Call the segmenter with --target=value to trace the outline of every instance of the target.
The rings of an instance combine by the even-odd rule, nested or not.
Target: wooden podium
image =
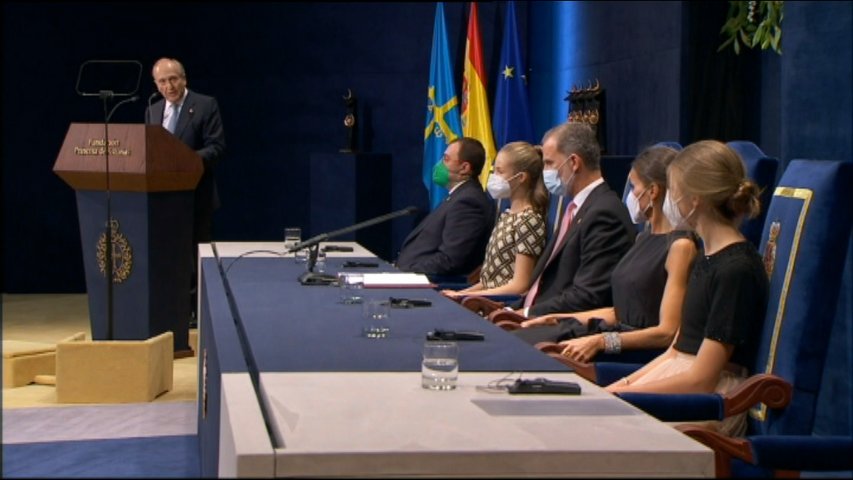
[[[175,351],[189,351],[188,326],[190,314],[190,290],[193,261],[192,240],[194,190],[203,172],[202,160],[195,152],[159,125],[127,124],[109,124],[109,142],[104,139],[104,124],[74,124],[70,125],[53,170],[76,191],[76,195],[93,340],[106,340],[108,335],[107,288],[105,261],[107,202],[109,197],[113,261],[113,340],[144,340],[168,331],[173,331]]]

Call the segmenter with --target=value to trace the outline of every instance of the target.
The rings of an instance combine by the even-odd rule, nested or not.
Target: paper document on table
[[[363,274],[364,284],[364,288],[434,288],[434,286],[424,274],[409,273],[381,272],[383,273],[367,273]]]

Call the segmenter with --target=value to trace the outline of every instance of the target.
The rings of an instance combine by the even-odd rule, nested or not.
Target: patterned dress
[[[489,241],[483,266],[481,271],[480,280],[484,289],[495,288],[506,284],[513,278],[516,254],[525,254],[537,259],[543,252],[546,239],[546,222],[543,216],[530,208],[514,214],[508,210],[504,211],[493,230]]]

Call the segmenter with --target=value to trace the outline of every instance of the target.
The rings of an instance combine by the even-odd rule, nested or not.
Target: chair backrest
[[[570,201],[570,197],[561,195],[550,195],[549,200],[549,204],[546,221],[546,235],[547,233],[546,244],[552,235],[556,235],[560,225],[560,220]]]
[[[627,199],[627,196],[630,191],[630,183],[628,177],[627,177],[631,167],[631,163],[635,157],[631,157],[631,159],[628,163],[627,168],[625,171],[625,177],[624,181],[623,194],[622,196],[623,202]],[[679,151],[683,149],[682,145],[677,142],[667,141],[663,141],[657,143],[652,146],[657,147],[669,147]]]
[[[674,149],[678,151],[682,150],[683,146],[678,142],[672,141],[662,141],[655,144],[657,146],[666,146]]]
[[[743,222],[740,229],[744,236],[758,248],[760,241],[768,206],[775,186],[779,165],[778,159],[768,156],[756,145],[749,141],[731,141],[726,144],[737,152],[744,162],[748,177],[755,181],[758,186],[763,189],[760,199],[761,203],[761,211],[756,218]]]
[[[775,190],[767,212],[760,251],[770,280],[770,292],[767,313],[764,320],[753,373],[771,373],[786,379],[793,387],[793,397],[788,407],[781,410],[769,410],[762,404],[750,410],[750,431],[754,434],[811,435],[814,422],[816,403],[839,292],[844,261],[851,232],[853,169],[853,162],[793,160],[788,166]]]
[[[612,190],[618,193],[627,183],[628,175],[635,156],[631,155],[602,155],[600,162],[601,173],[603,177]]]

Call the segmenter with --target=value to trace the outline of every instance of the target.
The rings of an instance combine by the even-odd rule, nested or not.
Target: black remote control
[[[537,379],[525,380],[520,379],[508,387],[509,394],[562,394],[577,395],[581,393],[580,387],[577,383],[571,382],[554,381],[543,378],[535,378]]]

